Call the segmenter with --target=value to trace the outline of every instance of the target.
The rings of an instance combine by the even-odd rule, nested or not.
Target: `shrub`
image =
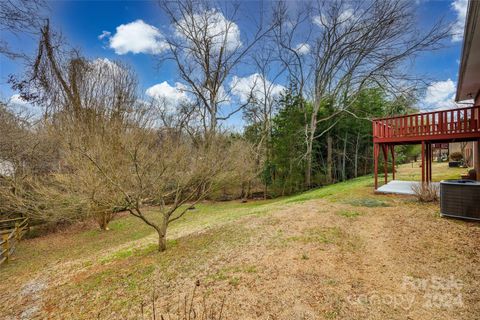
[[[153,319],[192,320],[221,320],[226,318],[225,314],[228,308],[225,304],[227,296],[226,294],[220,301],[214,299],[205,292],[202,297],[197,296],[197,288],[200,287],[200,283],[198,279],[191,295],[187,295],[183,298],[173,299],[173,303],[168,303],[167,310],[163,311],[157,310],[156,303],[158,298],[154,290],[151,300],[151,306],[148,306],[148,303],[144,302],[141,303],[140,308],[141,319],[149,318]]]
[[[411,187],[418,201],[423,202],[435,202],[439,200],[439,186],[435,184],[431,183],[430,184],[424,183],[418,183],[420,184],[415,184]]]
[[[463,154],[460,152],[454,152],[450,154],[450,159],[453,161],[459,161],[463,160]]]

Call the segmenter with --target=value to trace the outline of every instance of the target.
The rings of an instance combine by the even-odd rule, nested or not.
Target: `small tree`
[[[121,207],[153,228],[158,233],[158,251],[166,250],[166,236],[168,226],[174,221],[182,217],[191,206],[205,198],[217,185],[217,181],[229,171],[229,145],[222,136],[211,136],[209,140],[193,140],[181,131],[174,128],[157,129],[151,126],[152,113],[139,111],[129,115],[129,125],[115,136],[109,135],[99,136],[88,145],[83,144],[82,137],[72,134],[68,140],[68,155],[72,168],[76,168],[73,175],[85,181],[95,181],[99,188],[95,195],[95,203],[111,208]],[[148,214],[144,208],[148,205],[159,205],[160,215]]]

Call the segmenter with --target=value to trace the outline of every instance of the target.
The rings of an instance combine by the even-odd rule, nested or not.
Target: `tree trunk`
[[[167,247],[166,234],[168,221],[168,217],[164,217],[163,221],[161,226],[160,226],[156,229],[158,234],[159,239],[158,240],[158,250],[159,252],[163,252],[165,251]]]
[[[348,134],[346,131],[345,136],[345,138],[343,147],[343,151],[342,168],[342,181],[345,181],[346,179],[346,154],[347,142]]]
[[[358,177],[358,158],[359,140],[360,134],[358,131],[357,136],[355,148],[354,166],[354,176],[355,178]]]
[[[166,249],[166,235],[164,234],[158,233],[159,238],[158,241],[158,251],[160,252],[164,252]]]
[[[327,183],[331,183],[332,181],[332,159],[333,155],[332,148],[332,137],[328,133],[327,140]]]
[[[312,147],[313,141],[309,140],[308,142],[307,140],[306,162],[305,175],[305,186],[307,189],[310,188],[311,184],[311,180],[312,162]]]
[[[212,136],[215,135],[217,126],[217,108],[214,102],[213,105],[210,106],[210,119],[209,130],[208,134]],[[212,99],[211,101],[215,101],[214,99],[216,98],[212,97],[210,98]]]
[[[239,198],[243,200],[244,199],[246,198],[245,191],[245,182],[242,182],[241,185],[241,191],[240,196]]]
[[[99,225],[100,230],[104,231],[108,231],[109,230],[108,225],[111,219],[110,216],[110,214],[103,212],[98,215],[100,215],[97,219],[97,221]]]
[[[305,184],[306,188],[310,188],[311,184],[312,164],[312,158],[313,142],[314,142],[317,123],[317,114],[314,108],[311,118],[310,123],[311,124],[306,126],[306,157],[305,180]]]
[[[268,199],[267,198],[268,190],[268,185],[266,181],[264,184],[264,200]]]

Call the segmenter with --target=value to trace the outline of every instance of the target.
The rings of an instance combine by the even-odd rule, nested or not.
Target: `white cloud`
[[[21,98],[22,97],[18,94],[13,94],[8,100],[7,104],[10,109],[16,113],[31,119],[38,118],[41,114],[41,109],[34,106],[29,102]]]
[[[112,74],[117,76],[130,78],[131,76],[128,67],[125,66],[118,62],[114,61],[107,58],[98,58],[90,62],[91,67],[93,72],[94,71],[98,73],[105,72],[114,73]],[[112,81],[108,81],[109,85],[114,85]],[[97,85],[94,82],[93,85]]]
[[[102,68],[110,68],[120,70],[121,68],[118,64],[112,61],[107,58],[97,58],[91,62],[91,65],[95,68],[101,69]]]
[[[101,34],[99,36],[98,34],[98,39],[100,40],[104,40],[102,39],[106,38],[110,37],[111,33],[111,32],[103,30]]]
[[[353,18],[354,18],[354,10],[350,8],[343,10],[339,17],[339,21],[343,23]]]
[[[114,35],[109,38],[109,44],[110,48],[114,49],[117,54],[122,55],[130,52],[135,54],[139,53],[158,54],[169,48],[162,33],[155,27],[146,23],[142,20],[136,20],[136,21],[118,26]]]
[[[167,81],[165,81],[161,83],[148,88],[146,91],[147,95],[152,98],[166,103],[170,107],[176,107],[181,103],[189,101],[189,98],[186,91],[185,92],[186,86],[178,82],[175,83],[175,86],[171,86]]]
[[[258,101],[262,103],[267,95],[270,98],[275,98],[279,96],[285,89],[285,87],[281,85],[272,83],[268,79],[264,79],[263,76],[257,73],[251,75],[246,77],[240,77],[234,76],[230,84],[232,94],[238,97],[241,103],[246,103],[251,95]]]
[[[431,83],[428,87],[423,102],[424,105],[423,108],[428,110],[441,109],[445,109],[452,108],[456,106],[454,99],[456,88],[456,84],[450,79],[444,81],[440,81]]]
[[[214,9],[211,10],[205,11],[194,14],[191,21],[185,21],[185,19],[180,20],[176,29],[176,35],[185,40],[185,39],[189,38],[189,34],[195,34],[195,31],[207,29],[207,33],[206,38],[212,40],[212,46],[215,50],[219,50],[223,45],[229,51],[234,51],[243,45],[240,38],[240,30],[237,24],[226,19],[222,13]]]
[[[311,49],[310,45],[306,43],[300,43],[293,49],[300,55],[304,55],[309,53]]]
[[[326,18],[323,14],[321,15],[317,15],[312,18],[312,22],[316,25],[320,27],[324,27],[322,26],[326,24]]]
[[[468,0],[454,0],[451,5],[452,9],[456,12],[456,21],[452,25],[451,29],[452,39],[453,42],[457,42],[462,41],[463,37],[465,23],[468,5]]]
[[[20,95],[19,94],[15,94],[11,96],[8,102],[10,105],[18,107],[30,107],[30,105],[27,100],[22,99]]]
[[[337,24],[341,24],[352,21],[356,16],[354,10],[350,8],[346,8],[338,15],[337,20]],[[323,14],[319,15],[316,15],[312,17],[312,22],[319,27],[322,27],[331,23],[332,18],[327,16]]]

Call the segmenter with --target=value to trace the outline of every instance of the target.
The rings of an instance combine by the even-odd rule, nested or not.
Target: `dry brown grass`
[[[197,288],[195,307],[200,314],[203,295],[218,308],[226,296],[223,319],[480,319],[480,293],[478,289],[480,250],[480,225],[459,220],[443,219],[438,216],[438,204],[421,203],[404,196],[375,196],[370,177],[317,190],[297,196],[273,201],[241,204],[237,202],[199,205],[188,218],[172,226],[168,250],[161,254],[155,253],[154,237],[128,216],[115,220],[109,233],[78,231],[29,240],[22,245],[15,261],[0,270],[0,278],[9,280],[0,282],[0,314],[14,319],[30,313],[32,317],[54,319],[140,319],[142,303],[144,319],[152,319],[152,292],[154,292],[157,315],[176,312],[178,306],[191,306],[192,283],[199,279],[202,285]],[[430,289],[404,287],[405,277],[422,283],[433,278],[456,279],[461,283],[461,304],[447,307],[427,305]],[[408,308],[396,305],[388,299],[393,298],[414,300]],[[370,207],[371,199],[376,199],[387,205]],[[363,303],[356,303],[361,296],[374,299]],[[441,291],[439,298],[446,298]]]

